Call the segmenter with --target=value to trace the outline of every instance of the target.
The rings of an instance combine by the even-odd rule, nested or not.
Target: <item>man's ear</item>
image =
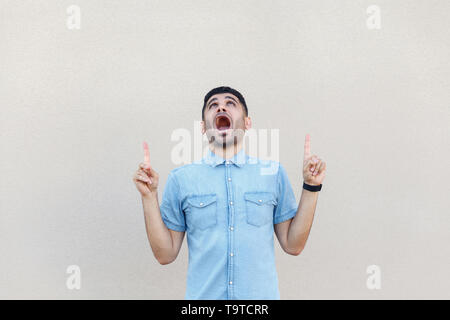
[[[201,130],[202,134],[205,134],[206,130],[205,125],[205,121],[201,121],[200,124],[201,126]]]
[[[245,117],[245,129],[247,130],[251,129],[252,125],[252,122],[250,117]]]

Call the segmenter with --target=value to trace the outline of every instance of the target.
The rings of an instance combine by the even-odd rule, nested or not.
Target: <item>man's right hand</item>
[[[143,143],[144,153],[144,162],[140,163],[138,169],[135,173],[133,177],[133,181],[134,181],[138,190],[143,197],[148,196],[156,192],[159,182],[159,177],[158,173],[151,168],[150,164],[150,160],[148,144],[145,142]]]

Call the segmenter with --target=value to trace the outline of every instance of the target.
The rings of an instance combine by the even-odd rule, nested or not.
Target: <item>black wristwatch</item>
[[[315,186],[307,184],[304,181],[303,185],[303,189],[305,189],[312,192],[316,192],[321,190],[322,186],[322,184]]]

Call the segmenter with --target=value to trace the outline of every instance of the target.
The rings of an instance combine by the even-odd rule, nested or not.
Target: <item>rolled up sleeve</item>
[[[180,192],[179,185],[174,174],[171,172],[168,177],[163,194],[163,197],[160,209],[162,219],[168,229],[182,232],[186,230],[186,225],[184,213],[181,207],[181,202],[179,198]]]
[[[279,167],[277,181],[277,203],[276,208],[274,212],[274,224],[277,224],[293,218],[296,214],[298,206],[292,187],[290,183],[286,171],[280,163]]]

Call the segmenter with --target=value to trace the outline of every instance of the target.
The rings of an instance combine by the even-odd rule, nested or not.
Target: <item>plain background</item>
[[[146,238],[141,201],[131,177],[143,159],[142,140],[149,142],[152,165],[160,173],[160,199],[168,173],[177,166],[169,158],[175,143],[170,138],[173,131],[184,127],[193,133],[195,121],[199,120],[204,94],[215,86],[228,85],[243,92],[255,128],[280,129],[280,160],[286,169],[299,201],[302,181],[300,168],[305,134],[311,133],[312,152],[327,160],[327,173],[307,247],[299,257],[284,254],[275,238],[276,260],[282,299],[373,299],[450,298],[450,226],[449,182],[450,30],[450,1],[143,1],[0,1],[0,140],[0,298],[123,299],[184,299],[188,257],[186,238],[177,261],[165,266],[157,264]],[[373,264],[381,268],[381,290],[368,290],[366,267]],[[68,265],[79,265],[82,275],[81,290],[67,290]],[[81,30],[69,30],[66,26],[68,6],[77,4],[81,10]],[[371,30],[366,26],[368,5],[377,5],[381,10],[381,30]]]

